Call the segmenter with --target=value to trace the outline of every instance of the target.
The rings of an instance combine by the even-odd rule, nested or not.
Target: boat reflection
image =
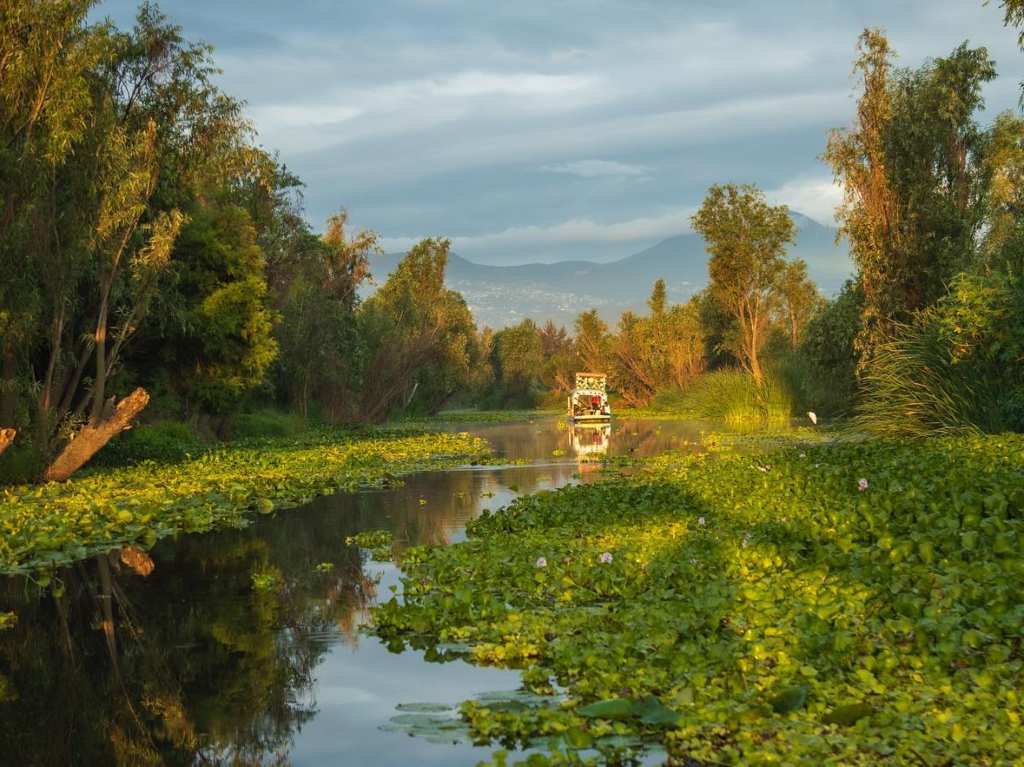
[[[570,435],[573,451],[580,464],[597,463],[602,461],[607,457],[611,442],[611,425],[607,423],[572,423],[570,427]]]

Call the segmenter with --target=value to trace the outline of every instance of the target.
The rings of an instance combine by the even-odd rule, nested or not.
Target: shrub
[[[855,419],[859,426],[875,434],[891,436],[918,436],[969,431],[994,432],[1024,429],[1024,284],[1020,279],[999,274],[991,275],[962,275],[952,285],[949,293],[934,306],[919,313],[911,324],[900,327],[894,339],[880,346],[863,375],[863,396]]]
[[[257,439],[291,437],[299,435],[308,429],[308,424],[302,417],[295,414],[269,409],[265,409],[256,412],[238,415],[232,420],[231,435],[233,439]]]
[[[43,457],[32,444],[22,441],[19,435],[18,441],[0,455],[0,486],[9,485],[27,484],[42,474],[45,465]]]
[[[809,321],[804,332],[798,355],[785,361],[782,367],[788,367],[787,376],[793,386],[799,386],[801,406],[827,416],[841,416],[849,414],[853,409],[857,385],[857,370],[858,358],[853,344],[861,326],[861,312],[863,297],[859,286],[852,280],[846,283],[839,295],[829,302],[823,310]]]
[[[178,421],[161,421],[136,427],[119,435],[113,439],[95,456],[89,465],[110,466],[128,466],[147,460],[170,463],[182,460],[203,450],[203,445],[189,424]]]

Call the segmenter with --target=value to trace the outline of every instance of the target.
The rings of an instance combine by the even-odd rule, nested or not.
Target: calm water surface
[[[699,429],[682,422],[620,421],[609,429],[570,429],[558,419],[524,423],[450,426],[484,436],[500,456],[529,465],[474,467],[412,475],[397,489],[322,497],[308,506],[257,519],[247,528],[161,541],[151,552],[154,569],[143,577],[111,556],[87,561],[61,572],[62,595],[42,599],[24,579],[0,580],[0,611],[16,610],[19,621],[13,630],[0,633],[0,765],[380,765],[475,765],[495,748],[427,741],[388,727],[398,704],[412,702],[457,703],[480,694],[519,688],[519,672],[472,666],[460,660],[446,663],[412,650],[395,653],[360,629],[376,599],[388,600],[399,585],[399,570],[344,542],[346,537],[365,530],[389,528],[399,546],[456,542],[464,537],[464,524],[486,508],[497,509],[521,494],[548,490],[595,477],[602,455],[649,455],[694,444]],[[253,590],[253,576],[275,579],[277,589]]]

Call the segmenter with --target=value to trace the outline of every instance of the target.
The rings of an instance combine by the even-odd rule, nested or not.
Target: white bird
[[[816,413],[812,411],[808,411],[807,416],[813,424],[817,425],[817,417]]]

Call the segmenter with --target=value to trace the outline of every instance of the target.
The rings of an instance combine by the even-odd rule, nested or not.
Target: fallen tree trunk
[[[149,396],[145,389],[139,388],[118,403],[112,414],[96,425],[87,425],[79,431],[48,468],[44,476],[44,481],[65,481],[82,466],[111,439],[129,426],[134,419],[148,404]]]
[[[0,428],[0,455],[12,444],[16,434],[16,430],[12,428]]]

